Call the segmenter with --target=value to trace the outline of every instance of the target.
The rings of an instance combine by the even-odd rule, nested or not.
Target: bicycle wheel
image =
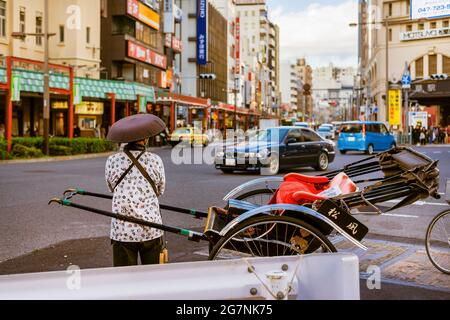
[[[245,257],[262,257],[294,255],[309,254],[317,251],[322,248],[323,252],[336,252],[334,245],[317,229],[311,225],[297,218],[286,216],[256,216],[240,223],[219,240],[210,253],[209,260],[233,259],[237,259]]]
[[[432,220],[427,230],[425,241],[427,254],[430,260],[435,267],[443,273],[450,274],[450,209],[440,213]]]
[[[250,191],[236,197],[236,200],[240,200],[249,202],[258,206],[262,206],[267,205],[272,198],[275,191],[271,189],[267,188],[268,189],[259,189]]]

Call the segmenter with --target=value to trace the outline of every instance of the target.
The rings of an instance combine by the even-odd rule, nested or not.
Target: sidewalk
[[[86,154],[67,156],[60,156],[40,158],[26,159],[2,160],[0,160],[0,165],[15,164],[38,163],[52,162],[61,161],[68,161],[88,159],[91,159],[107,157],[117,152],[112,150],[111,152],[101,153],[90,154]],[[151,151],[167,148],[171,148],[168,146],[161,147],[154,147],[148,149]]]

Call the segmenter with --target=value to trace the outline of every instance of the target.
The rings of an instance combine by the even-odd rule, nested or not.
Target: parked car
[[[170,136],[169,141],[173,147],[181,142],[191,145],[202,145],[206,146],[209,142],[209,138],[206,134],[202,133],[202,131],[193,127],[182,127],[184,128],[179,128],[174,131]]]
[[[253,137],[248,141],[237,146],[226,147],[216,153],[215,162],[216,169],[221,170],[225,173],[232,173],[235,171],[247,171],[245,170],[260,171],[264,168],[264,173],[271,175],[276,175],[282,169],[311,166],[320,171],[324,171],[328,169],[329,163],[333,162],[335,158],[335,151],[333,143],[322,138],[311,129],[295,127],[275,127],[264,130],[260,130],[257,135]]]
[[[293,125],[296,127],[306,128],[310,128],[310,125],[306,122],[297,122]]]
[[[329,124],[322,124],[317,130],[317,134],[321,136],[322,138],[331,140],[334,139],[334,130],[333,125]]]
[[[367,122],[356,121],[352,122],[345,122],[341,125],[339,138],[338,141],[338,148],[341,154],[344,154],[348,151],[363,151],[370,155],[377,151],[386,151],[396,146],[396,142],[394,136],[389,132],[384,123],[380,122]]]

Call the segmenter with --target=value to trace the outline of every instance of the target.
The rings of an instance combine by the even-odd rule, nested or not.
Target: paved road
[[[78,187],[97,192],[107,192],[103,177],[105,158],[45,163],[0,165],[0,232],[2,243],[0,250],[0,262],[66,240],[106,236],[109,228],[109,219],[71,209],[47,205],[47,201],[54,196],[59,196],[67,187]],[[223,205],[222,198],[230,189],[244,182],[260,176],[249,173],[240,173],[232,175],[225,175],[208,165],[176,165],[171,162],[171,149],[160,149],[156,151],[164,160],[168,183],[166,192],[161,201],[170,205],[189,207],[205,210],[212,205]],[[394,211],[390,215],[381,217],[360,217],[369,227],[372,234],[393,237],[402,237],[419,240],[423,239],[427,225],[436,213],[445,208],[444,202],[431,199],[423,203]],[[450,148],[438,147],[417,149],[440,161],[442,193],[446,177],[450,177]],[[201,228],[204,223],[186,216],[170,213],[164,213],[164,223],[190,228]],[[364,155],[356,154],[350,154],[343,156],[339,155],[329,169],[341,168],[345,164],[361,159]],[[108,210],[111,205],[106,201],[94,199],[82,198],[83,203]],[[313,170],[305,168],[298,171],[307,174],[316,174]]]
[[[2,244],[0,248],[0,274],[63,270],[72,263],[84,268],[111,267],[111,252],[108,239],[110,219],[92,214],[58,206],[48,206],[46,201],[55,196],[60,196],[67,187],[79,187],[95,192],[107,192],[103,176],[105,158],[44,163],[0,164],[0,237]],[[370,227],[371,233],[365,243],[370,249],[366,252],[361,252],[352,247],[338,246],[340,251],[348,251],[359,254],[362,276],[370,264],[375,264],[381,267],[384,281],[383,290],[378,292],[368,291],[362,284],[362,295],[364,299],[404,298],[404,293],[409,292],[407,297],[450,299],[450,284],[447,277],[441,274],[432,267],[423,251],[423,239],[427,225],[437,212],[446,208],[443,200],[428,199],[424,202],[391,212],[385,216],[358,217]],[[157,153],[161,156],[165,164],[168,183],[166,192],[161,201],[167,204],[205,210],[212,205],[224,205],[222,198],[229,190],[242,183],[260,177],[256,174],[244,173],[225,175],[208,165],[177,165],[171,162],[171,149],[158,149]],[[207,248],[205,244],[196,244],[176,235],[168,235],[171,262],[206,260]],[[440,161],[441,179],[441,192],[444,192],[445,181],[450,175],[450,147],[428,147],[417,149]],[[201,231],[205,222],[187,216],[165,212],[163,218],[165,223]],[[330,166],[330,171],[366,157],[360,154],[338,155],[335,162]],[[78,198],[82,203],[109,210],[111,202],[90,198]],[[297,171],[307,174],[318,174],[312,169],[301,169]],[[404,287],[405,283],[414,284],[414,290]]]

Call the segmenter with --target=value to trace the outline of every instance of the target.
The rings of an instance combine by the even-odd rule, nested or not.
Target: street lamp
[[[371,25],[384,24],[385,28],[385,48],[386,46],[385,57],[386,65],[385,70],[385,74],[386,82],[385,80],[386,92],[386,109],[389,108],[389,24],[388,17],[386,17],[383,23],[383,21],[379,21],[360,23],[349,23],[349,27],[355,27],[363,25]]]
[[[44,83],[43,106],[44,130],[44,154],[49,156],[49,130],[50,108],[50,99],[49,76],[49,37],[57,34],[53,33],[49,34],[49,19],[48,15],[49,9],[48,0],[44,0],[44,33],[34,33],[14,32],[10,35],[14,38],[24,40],[27,36],[42,37],[44,38]]]

